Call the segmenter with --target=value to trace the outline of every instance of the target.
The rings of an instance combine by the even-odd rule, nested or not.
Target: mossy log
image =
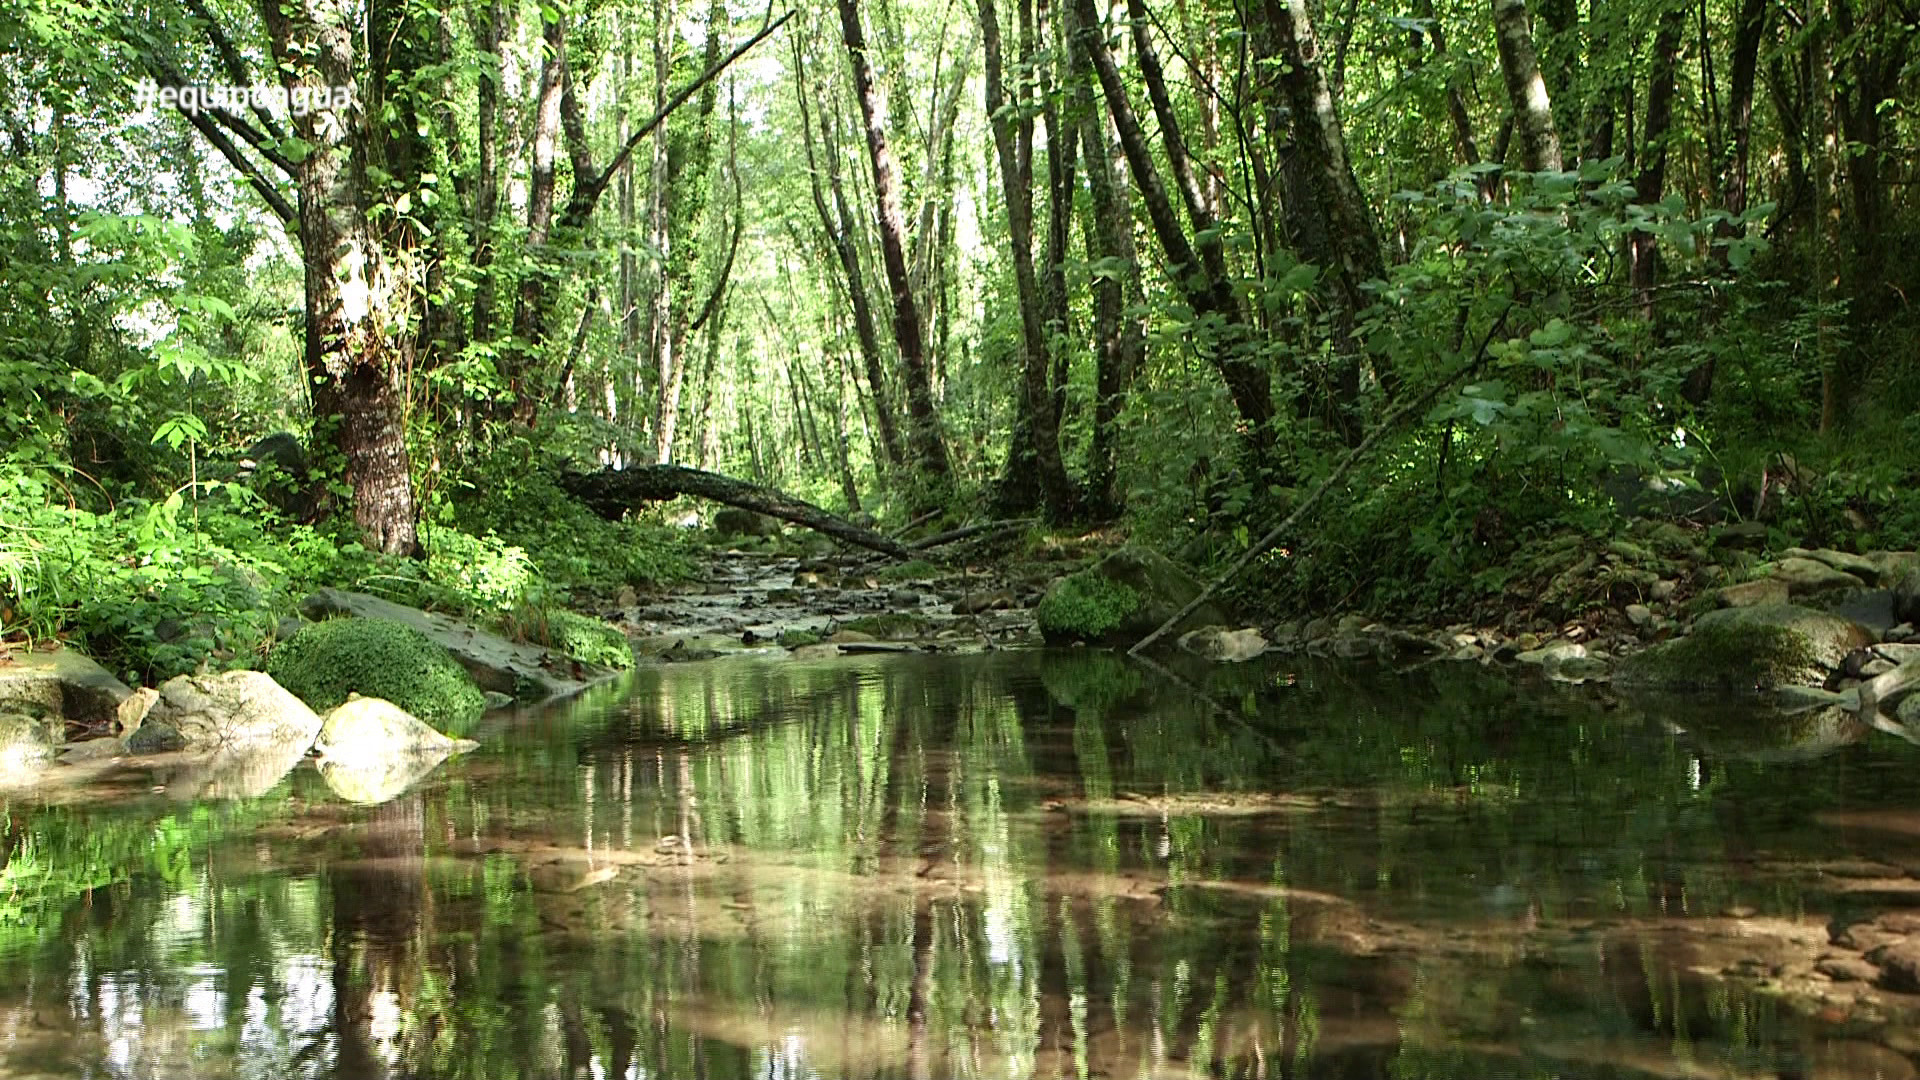
[[[808,502],[771,488],[711,472],[674,465],[645,465],[586,474],[562,474],[559,484],[601,516],[614,519],[635,506],[687,495],[696,496],[788,521],[844,542],[904,560],[915,558],[915,553],[901,543],[871,529],[864,528]]]

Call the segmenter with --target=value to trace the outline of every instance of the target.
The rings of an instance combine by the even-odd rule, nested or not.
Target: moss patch
[[[840,623],[840,628],[866,634],[882,640],[911,638],[919,636],[925,629],[924,621],[916,616],[897,612],[859,617]]]
[[[265,669],[278,683],[319,713],[343,704],[352,693],[385,699],[440,730],[459,734],[477,720],[485,706],[484,697],[469,675],[447,651],[413,628],[384,619],[340,618],[309,625],[272,651]]]
[[[782,632],[778,638],[778,644],[786,648],[793,649],[820,643],[823,639],[819,633],[808,630],[788,630]]]
[[[915,559],[910,561],[885,567],[873,576],[878,580],[892,582],[927,580],[940,576],[941,570],[925,559]]]
[[[1035,615],[1042,634],[1049,641],[1098,641],[1119,628],[1142,603],[1141,593],[1130,586],[1091,572],[1082,572],[1064,579],[1047,593],[1036,608]]]
[[[633,646],[623,631],[601,620],[563,609],[555,609],[546,612],[546,637],[545,644],[582,663],[620,670],[631,669],[635,664]]]
[[[1698,625],[1690,635],[1635,655],[1623,663],[1615,678],[1620,684],[1664,689],[1743,690],[1775,687],[1817,681],[1820,672],[1814,646],[1804,634],[1786,627],[1756,623],[1727,622]]]

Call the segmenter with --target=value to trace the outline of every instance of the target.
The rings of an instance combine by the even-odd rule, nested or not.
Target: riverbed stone
[[[1794,596],[1811,595],[1841,590],[1865,588],[1866,582],[1856,575],[1835,568],[1824,562],[1809,558],[1789,556],[1774,565],[1769,575],[1771,579],[1785,584]]]
[[[952,609],[956,614],[971,615],[1014,607],[1016,603],[1014,594],[1007,588],[967,593],[953,602]]]
[[[1909,624],[1920,623],[1920,564],[1909,564],[1891,580],[1893,618],[1895,622]]]
[[[19,712],[0,711],[0,787],[31,782],[39,773],[41,768],[54,754],[63,734],[61,720]]]
[[[1250,627],[1234,631],[1223,626],[1208,626],[1182,634],[1177,643],[1183,650],[1216,662],[1244,662],[1266,652],[1270,645],[1257,628]]]
[[[1791,596],[1787,583],[1773,578],[1763,578],[1721,588],[1716,595],[1721,606],[1734,608],[1789,603]]]
[[[1091,567],[1053,582],[1035,612],[1040,631],[1049,643],[1089,642],[1128,647],[1152,631],[1201,593],[1202,586],[1192,575],[1166,557],[1135,543],[1117,549]],[[1177,632],[1234,622],[1218,604],[1204,603],[1172,629]]]
[[[338,759],[385,759],[407,754],[460,752],[474,748],[477,744],[469,740],[450,738],[401,708],[381,698],[356,696],[325,714],[313,747],[323,757]]]
[[[54,716],[80,724],[104,724],[114,719],[117,706],[132,694],[130,689],[100,665],[75,649],[63,647],[47,651],[37,650],[13,652],[0,651],[0,710],[43,716]]]
[[[1785,557],[1810,559],[1823,564],[1835,570],[1851,574],[1868,584],[1873,584],[1881,575],[1881,563],[1868,557],[1826,548],[1814,549],[1791,547],[1782,553]]]
[[[1608,657],[1603,653],[1588,649],[1584,644],[1559,642],[1534,650],[1519,652],[1514,659],[1521,663],[1539,667],[1546,676],[1557,681],[1580,682],[1605,674],[1609,669]]]
[[[178,750],[213,751],[243,746],[295,746],[303,754],[312,744],[321,727],[321,719],[313,710],[262,672],[236,671],[206,676],[178,676],[161,686],[149,712],[127,740],[128,749],[135,754]]]
[[[589,685],[590,679],[570,677],[574,666],[556,651],[509,640],[466,621],[442,614],[430,613],[365,594],[330,588],[314,593],[302,602],[302,612],[315,619],[344,615],[395,621],[417,630],[448,651],[483,689],[506,693],[526,702],[576,693]]]
[[[1868,954],[1867,959],[1880,968],[1879,985],[1886,989],[1904,993],[1920,993],[1920,937],[1909,936],[1901,940],[1881,946]]]
[[[317,769],[327,787],[345,801],[365,805],[375,805],[388,802],[411,789],[453,755],[451,750],[400,753],[386,758],[324,758],[317,763]]]

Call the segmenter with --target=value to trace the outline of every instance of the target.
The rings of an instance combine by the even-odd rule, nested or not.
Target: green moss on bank
[[[634,654],[631,643],[623,631],[601,620],[566,610],[557,609],[546,612],[547,644],[571,658],[587,664],[619,670],[631,669],[634,665]]]
[[[460,733],[477,720],[486,705],[481,691],[457,661],[444,649],[419,632],[399,623],[381,619],[339,618],[307,626],[278,647],[269,656],[265,671],[285,688],[320,713],[344,703],[350,694],[384,698],[441,731]]]
[[[1130,586],[1089,571],[1084,571],[1064,579],[1047,593],[1036,608],[1035,615],[1041,633],[1049,641],[1097,641],[1120,627],[1142,604],[1141,594]]]

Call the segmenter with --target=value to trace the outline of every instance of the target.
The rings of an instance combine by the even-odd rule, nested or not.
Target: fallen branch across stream
[[[1207,602],[1217,591],[1241,572],[1254,560],[1278,544],[1363,457],[1368,454],[1383,436],[1396,429],[1400,421],[1418,410],[1424,410],[1447,388],[1479,368],[1486,359],[1491,342],[1505,324],[1511,303],[1489,329],[1472,358],[1453,373],[1431,387],[1418,397],[1404,402],[1389,412],[1368,436],[1279,523],[1261,537],[1189,602],[1128,650],[1128,654],[1136,657]]]
[[[614,519],[636,506],[686,495],[696,496],[797,524],[844,542],[903,560],[915,558],[915,552],[894,539],[849,521],[808,502],[774,489],[720,474],[674,465],[645,465],[588,474],[568,473],[560,476],[560,485],[601,516]]]
[[[1039,518],[1019,518],[981,522],[938,533],[914,542],[910,546],[914,549],[920,551],[974,537],[996,535],[1002,532],[1035,524]]]

